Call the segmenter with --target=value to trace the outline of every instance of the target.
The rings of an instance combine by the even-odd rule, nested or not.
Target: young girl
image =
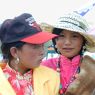
[[[69,86],[75,79],[77,75],[80,71],[80,66],[84,57],[83,56],[84,52],[87,51],[91,52],[95,52],[95,39],[91,34],[90,36],[87,32],[89,28],[89,27],[86,21],[79,15],[73,12],[71,13],[69,13],[65,15],[64,16],[59,18],[56,25],[53,28],[52,33],[55,34],[59,35],[59,36],[52,39],[54,46],[55,50],[59,55],[59,57],[57,58],[53,58],[46,60],[42,62],[42,65],[44,65],[53,69],[58,72],[59,72],[60,76],[60,87],[59,94],[62,95],[64,94]]]

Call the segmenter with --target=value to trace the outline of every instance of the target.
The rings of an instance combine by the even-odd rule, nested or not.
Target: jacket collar
[[[33,72],[33,79],[34,87],[34,91],[36,95],[45,95],[44,91],[43,93],[45,87],[44,87],[46,82],[50,80],[50,78],[47,74],[47,71],[49,73],[50,72],[47,67],[42,66],[38,66],[40,67],[34,69]]]
[[[34,71],[33,71],[33,77],[39,78],[37,80],[39,79],[40,82],[43,84],[47,81],[50,80],[50,77],[48,77],[48,75],[47,75],[47,71],[48,73],[50,72],[47,67],[44,67],[44,66],[39,66],[39,67],[34,69]],[[43,77],[44,77],[44,78]],[[43,78],[43,79],[42,79]]]

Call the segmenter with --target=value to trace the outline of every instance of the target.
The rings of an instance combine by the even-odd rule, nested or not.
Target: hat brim
[[[21,40],[23,42],[34,44],[41,44],[46,42],[50,40],[55,37],[57,37],[57,35],[46,32],[40,32],[36,34],[35,34],[31,36],[31,35]]]
[[[63,26],[56,26],[48,24],[47,24],[50,31],[48,32],[52,32],[54,28],[64,29],[67,30],[77,32],[81,34],[86,40],[87,41],[86,46],[87,51],[91,52],[95,52],[95,37],[91,34],[90,33],[88,34],[87,32],[80,28],[74,25],[73,24],[73,28],[71,24],[65,24],[67,23],[63,24],[61,25]],[[45,28],[45,26],[43,30],[46,31]]]
[[[95,52],[95,38],[92,34],[88,34],[87,32],[80,28],[76,26],[71,27],[73,26],[71,25],[68,24],[68,25],[60,27],[52,27],[52,29],[57,28],[63,29],[76,32],[80,34],[85,38],[87,42],[86,43],[86,50],[89,52]]]
[[[87,41],[86,44],[86,48],[88,52],[93,52],[91,53],[95,52],[95,37],[93,35],[86,33],[80,33],[86,40]]]
[[[57,26],[55,25],[46,24],[45,26],[42,27],[41,25],[40,27],[42,28],[43,31],[47,31],[47,28],[48,28],[49,32],[52,32],[53,29],[55,28],[59,28],[59,29],[65,29],[65,30],[74,31],[77,32],[78,31],[78,32],[86,32],[83,29],[71,23],[67,23],[67,22],[62,22],[62,25],[59,26],[57,25]],[[46,26],[47,25],[47,26]]]

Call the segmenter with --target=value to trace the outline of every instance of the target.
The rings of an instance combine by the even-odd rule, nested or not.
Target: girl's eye
[[[64,36],[65,35],[60,35],[55,39],[60,41],[61,40],[63,40]]]
[[[71,37],[77,38],[78,36],[79,35],[74,35]]]
[[[59,35],[58,40],[59,38],[59,40],[64,38],[64,35]]]
[[[64,37],[64,35],[59,35],[59,37]]]

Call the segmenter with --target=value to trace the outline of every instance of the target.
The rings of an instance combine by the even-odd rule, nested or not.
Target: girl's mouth
[[[72,48],[64,48],[62,49],[68,52],[72,51],[74,49]]]

